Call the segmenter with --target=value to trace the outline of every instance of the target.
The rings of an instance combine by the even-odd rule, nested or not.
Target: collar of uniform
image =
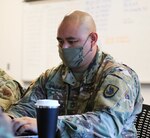
[[[68,83],[69,84],[74,86],[75,84],[76,86],[77,81],[74,76],[70,69],[67,67],[66,68],[62,76],[64,82]]]
[[[92,80],[93,82],[96,75],[97,71],[101,64],[100,64],[102,60],[102,50],[101,52],[98,48],[98,52],[97,52],[95,57],[92,62],[89,66],[87,70],[86,71],[83,76],[84,76],[84,83],[90,84],[91,82],[92,84]]]

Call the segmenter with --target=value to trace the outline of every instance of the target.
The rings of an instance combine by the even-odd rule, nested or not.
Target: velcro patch
[[[119,89],[117,86],[110,84],[108,85],[107,86],[105,89],[103,94],[105,98],[110,98],[114,96]]]

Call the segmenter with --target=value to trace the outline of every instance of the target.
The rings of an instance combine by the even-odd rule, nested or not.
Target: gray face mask
[[[91,50],[91,48],[84,56],[83,53],[83,48],[85,45],[89,37],[88,35],[88,37],[84,44],[83,45],[83,46],[71,48],[60,48],[59,46],[59,55],[65,65],[70,68],[75,68],[80,66],[85,57]]]

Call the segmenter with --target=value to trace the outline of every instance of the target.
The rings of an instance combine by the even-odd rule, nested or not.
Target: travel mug
[[[58,114],[58,110],[59,104],[57,100],[41,99],[42,100],[37,100],[36,105],[35,103],[36,107],[37,117],[37,122],[38,134],[39,138],[55,138],[57,123]]]

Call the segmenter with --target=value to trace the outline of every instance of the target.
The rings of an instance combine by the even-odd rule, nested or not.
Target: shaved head
[[[86,32],[87,33],[96,32],[96,26],[94,21],[90,14],[87,13],[82,11],[75,11],[65,16],[62,21],[59,27],[59,28],[63,26],[64,24],[66,29],[66,26],[71,26],[69,25],[73,26],[71,25],[75,26],[73,28],[79,29]]]

